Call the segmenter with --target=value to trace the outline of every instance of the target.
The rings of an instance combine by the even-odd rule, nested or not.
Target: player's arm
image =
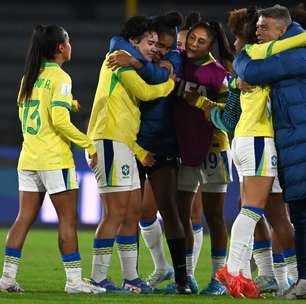
[[[80,131],[71,123],[70,118],[70,112],[71,108],[69,104],[59,101],[53,101],[51,104],[52,109],[51,112],[52,118],[52,122],[54,127],[59,133],[72,142],[81,147],[86,149],[90,155],[96,154],[96,149],[93,143],[85,134]]]
[[[158,98],[168,96],[174,88],[175,84],[174,80],[170,78],[165,82],[160,84],[152,85],[147,84],[136,72],[133,68],[122,68],[118,70],[117,69],[116,74],[119,80],[125,88],[132,92],[132,94],[142,101],[149,101],[154,100]]]
[[[237,56],[233,63],[235,71],[238,76],[245,81],[250,84],[261,85],[272,83],[286,78],[302,76],[306,76],[306,65],[302,63],[306,60],[305,55],[300,52],[298,54],[288,51],[285,53],[277,54],[269,57],[265,59],[251,60],[249,56],[244,52],[240,52]]]
[[[169,69],[162,67],[158,64],[146,61],[144,64],[143,68],[138,71],[140,76],[145,80],[150,83],[158,84],[164,82],[169,78],[169,73],[170,75]],[[173,72],[177,75],[179,75],[181,70],[182,62],[181,56],[179,52],[176,50],[170,50],[168,54],[167,53],[164,59],[165,60],[169,62],[170,62],[173,68]]]
[[[119,51],[109,56],[107,66],[113,70],[122,67],[133,67],[137,72],[146,82],[154,84],[158,84],[166,81],[169,77],[169,71],[166,67],[162,67],[158,64],[146,61],[141,61],[133,56],[132,56],[124,51]]]
[[[220,129],[231,133],[234,132],[236,126],[239,120],[241,114],[240,97],[240,90],[236,89],[234,89],[230,87],[229,92],[228,100],[223,111],[221,109],[216,107],[212,108],[210,112],[211,118],[212,123],[218,128]]]
[[[138,50],[122,37],[118,36],[114,36],[111,40],[110,48],[110,52],[114,52],[109,58],[108,66],[111,68],[125,67],[130,66],[134,67],[138,73],[146,82],[154,84],[158,84],[167,81],[169,77],[169,71],[166,67],[162,67],[158,64],[150,62],[144,59],[144,57],[140,54]],[[165,55],[164,60],[168,61],[172,64],[174,71],[176,75],[181,71],[182,62],[181,55],[177,49],[172,49]]]
[[[306,46],[306,32],[281,40],[276,40],[261,44],[246,45],[245,49],[246,49],[247,54],[253,59],[263,59],[272,55],[294,48]]]
[[[90,155],[96,154],[96,149],[92,141],[83,133],[76,128],[72,123],[70,119],[70,111],[72,108],[71,81],[68,76],[64,79],[55,84],[53,90],[53,94],[51,104],[51,117],[54,128],[63,136],[72,142],[81,147],[86,149]]]

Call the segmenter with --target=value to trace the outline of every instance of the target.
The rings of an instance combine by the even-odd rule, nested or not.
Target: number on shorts
[[[23,124],[22,129],[24,134],[26,132],[32,135],[36,135],[38,132],[41,126],[41,121],[40,114],[38,110],[39,109],[40,101],[38,100],[30,100],[24,105],[23,116]],[[27,126],[28,116],[31,121],[32,125],[36,125],[35,127],[31,126]],[[30,116],[29,117],[29,112],[31,112]],[[31,109],[34,108],[33,110]]]
[[[211,169],[215,169],[217,167],[218,163],[218,159],[216,153],[212,152],[209,152],[208,155],[207,159],[204,162],[204,167],[205,171],[207,168],[207,164],[209,167]],[[208,164],[207,163],[208,160]]]

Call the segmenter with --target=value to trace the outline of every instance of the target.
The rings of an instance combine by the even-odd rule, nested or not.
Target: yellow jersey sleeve
[[[137,73],[134,69],[130,68],[121,68],[116,71],[116,74],[119,80],[126,89],[133,93],[133,95],[137,98],[142,101],[148,101],[156,99],[162,97],[168,96],[174,88],[175,84],[173,80],[169,78],[166,82],[160,84],[152,85],[147,84]]]
[[[71,123],[70,119],[70,115],[68,109],[64,106],[58,105],[52,105],[52,122],[55,129],[65,137],[79,146],[88,150],[89,155],[96,153],[96,149],[92,141],[84,134],[80,131]]]
[[[141,162],[144,160],[148,153],[148,151],[144,149],[135,142],[133,148],[133,152],[134,152],[137,159]]]
[[[292,37],[281,40],[276,40],[261,44],[246,45],[246,51],[251,58],[254,59],[263,59],[272,55],[294,48],[306,46],[306,32],[299,34]]]
[[[65,107],[70,110],[72,109],[73,99],[71,91],[72,89],[72,84],[71,79],[69,75],[65,73],[64,72],[54,85],[52,95],[51,106],[56,106],[56,105],[60,106]]]
[[[91,155],[95,153],[96,149],[93,143],[85,134],[80,131],[71,123],[70,119],[70,115],[69,111],[72,110],[73,104],[73,98],[71,92],[72,85],[70,76],[65,73],[63,77],[60,77],[57,82],[53,88],[53,92],[51,104],[51,112],[52,122],[56,130],[62,134],[66,138],[73,142],[77,145],[83,148],[87,149],[88,153]]]
[[[197,100],[195,106],[196,107],[200,109],[202,109],[206,106],[219,107],[217,108],[224,109],[225,107],[225,103],[221,103],[215,102],[209,99],[205,96],[199,96]]]

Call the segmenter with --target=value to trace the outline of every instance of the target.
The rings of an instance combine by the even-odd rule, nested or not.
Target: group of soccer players
[[[229,294],[234,297],[260,298],[262,293],[272,292],[294,298],[297,294],[290,291],[290,286],[304,279],[297,267],[293,230],[277,176],[278,159],[275,144],[269,85],[249,85],[236,74],[237,58],[232,69],[234,57],[222,26],[216,21],[205,22],[198,13],[189,14],[184,23],[180,14],[174,12],[152,18],[137,15],[126,22],[120,34],[111,39],[108,53],[103,60],[86,136],[72,125],[69,111],[79,108],[71,93],[71,79],[60,66],[70,60],[71,52],[68,33],[61,27],[39,25],[33,31],[18,98],[19,116],[24,139],[18,165],[20,201],[19,213],[8,234],[0,290],[16,292],[24,291],[16,281],[21,252],[27,233],[38,214],[47,191],[59,217],[59,245],[67,279],[65,289],[66,293],[95,293],[112,292],[202,294],[219,296]],[[228,26],[236,38],[235,47],[237,53],[243,49],[250,59],[263,59],[291,49],[305,46],[306,35],[297,23],[293,23],[286,7],[275,6],[260,10],[255,8],[234,10],[229,13]],[[104,212],[94,237],[91,279],[82,280],[81,261],[77,241],[77,183],[74,163],[70,147],[72,142],[86,149],[86,158],[96,177]],[[224,199],[228,184],[232,181],[232,158],[237,169],[241,187],[241,210],[232,227],[229,252],[227,254],[227,231],[223,213]],[[210,282],[200,292],[195,274],[203,238],[203,212],[210,232],[212,273]],[[138,250],[138,226],[154,262],[154,270],[146,281],[139,278],[137,266]],[[123,279],[120,288],[107,278],[115,240],[117,244]],[[162,241],[162,227],[156,215],[159,211],[171,257],[172,267],[167,261]],[[250,265],[252,255],[258,268],[258,277],[253,282]],[[296,33],[278,41],[289,27],[298,27]],[[175,282],[162,289],[157,284],[174,277]]]

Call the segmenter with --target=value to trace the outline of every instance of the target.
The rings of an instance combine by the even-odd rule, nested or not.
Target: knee
[[[124,220],[125,223],[135,223],[137,224],[141,218],[142,212],[140,211],[142,210],[137,208],[137,209],[128,210],[128,213],[127,211],[126,215],[123,220]]]
[[[127,208],[125,207],[119,207],[121,208],[116,208],[116,210],[109,210],[104,213],[103,220],[104,221],[115,223],[116,223],[119,225],[123,222],[126,216],[127,212]]]
[[[215,214],[209,214],[209,216],[206,215],[206,219],[209,226],[218,227],[225,225],[225,223],[223,213],[221,214],[223,215]]]

